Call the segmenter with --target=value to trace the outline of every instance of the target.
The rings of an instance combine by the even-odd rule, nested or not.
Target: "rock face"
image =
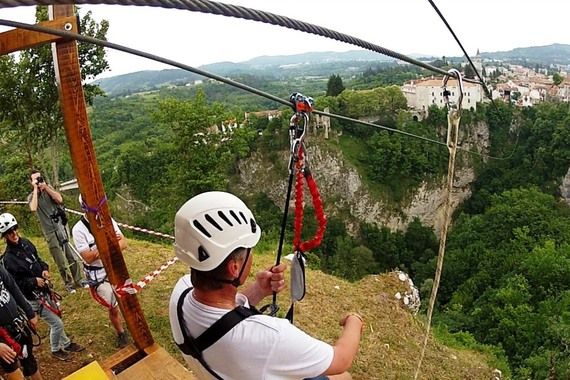
[[[308,148],[311,170],[317,183],[328,214],[334,214],[340,210],[347,210],[353,220],[347,220],[347,228],[354,231],[358,222],[374,223],[395,230],[405,230],[410,222],[417,216],[424,225],[433,226],[437,234],[443,217],[446,188],[446,182],[444,176],[435,183],[423,183],[417,188],[409,201],[395,210],[393,205],[389,208],[383,200],[374,198],[363,183],[360,174],[343,157],[342,152],[330,149],[326,145],[311,143]],[[258,153],[239,164],[240,178],[237,190],[241,192],[264,191],[281,208],[285,199],[288,175],[287,168],[289,153],[283,152],[278,156],[283,164],[277,171],[276,165],[268,165],[267,160]],[[474,169],[464,160],[457,160],[463,163],[456,170],[451,200],[453,210],[471,195],[470,185],[475,179]],[[485,151],[488,146],[488,127],[484,124],[480,123],[469,129],[469,133],[463,133],[462,149]],[[305,202],[311,202],[306,191]],[[293,207],[293,198],[289,206]]]

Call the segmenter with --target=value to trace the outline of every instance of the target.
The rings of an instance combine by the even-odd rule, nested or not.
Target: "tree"
[[[563,82],[564,78],[563,76],[562,76],[558,73],[554,73],[552,77],[553,77],[553,81],[554,85],[558,86]]]
[[[475,71],[472,66],[468,64],[468,65],[465,66],[464,71],[464,75],[465,77],[470,79],[474,79],[476,75]]]
[[[342,81],[342,78],[338,75],[333,74],[329,78],[329,80],[327,84],[327,89],[326,96],[337,96],[344,91],[345,88]]]
[[[0,57],[0,106],[4,111],[0,117],[0,136],[8,137],[26,153],[29,168],[33,167],[35,163],[34,154],[46,152],[52,163],[52,182],[57,184],[59,175],[58,158],[59,149],[62,144],[63,119],[61,113],[51,46],[43,45],[21,52],[18,59],[11,57]],[[104,48],[96,45],[79,43],[79,58],[81,66],[81,73],[83,81],[92,79],[109,68]],[[89,11],[80,20],[83,34],[105,40],[109,25],[107,21],[96,22]],[[90,104],[95,96],[104,94],[96,84],[84,84],[84,90],[87,103]],[[47,7],[39,6],[36,9],[36,22],[48,20]]]

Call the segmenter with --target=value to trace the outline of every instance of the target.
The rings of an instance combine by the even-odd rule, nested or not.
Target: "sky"
[[[293,30],[252,21],[194,12],[146,7],[111,5],[83,5],[79,13],[91,10],[96,20],[107,19],[110,23],[108,41],[151,53],[195,67],[205,64],[224,61],[239,62],[263,55],[285,55],[316,51],[349,51],[360,47]],[[278,14],[332,29],[404,54],[424,54],[436,56],[461,56],[461,50],[441,20],[427,0],[305,0],[300,2],[277,0],[225,0],[225,2]],[[514,48],[560,43],[570,44],[570,33],[565,22],[570,12],[570,0],[434,0],[469,54],[474,56],[478,48],[483,52],[510,50]],[[137,71],[170,68],[165,65],[109,49],[107,57],[112,70],[99,77],[107,77]],[[34,23],[34,7],[18,7],[14,8],[0,8],[0,18],[30,23]]]

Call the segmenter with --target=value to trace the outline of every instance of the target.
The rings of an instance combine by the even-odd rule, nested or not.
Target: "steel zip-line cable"
[[[256,9],[204,0],[2,0],[0,4],[0,8],[21,6],[63,4],[96,4],[148,6],[183,10],[220,15],[260,22],[283,27],[321,36],[364,48],[423,68],[444,76],[448,75],[447,71],[412,58],[405,55],[355,37],[313,24]],[[480,84],[480,82],[472,79],[465,79],[466,82]]]
[[[291,105],[290,101],[282,99],[278,97],[255,88],[209,72],[175,61],[146,52],[92,37],[57,29],[50,28],[35,24],[30,24],[4,19],[0,19],[0,25],[2,25],[56,35],[66,38],[75,39],[82,42],[89,43],[113,49],[152,60],[182,69],[186,71],[192,72],[244,90],[266,98],[290,107]],[[400,134],[428,142],[447,147],[447,143],[404,131],[343,116],[316,110],[313,110],[313,113],[320,115],[384,130],[395,133]],[[466,149],[458,148],[460,151],[490,159],[501,159],[501,158],[488,155]]]
[[[436,12],[440,17],[450,32],[461,49],[463,53],[479,79],[480,83],[482,86],[487,96],[493,101],[492,97],[487,86],[485,82],[472,61],[469,55],[465,49],[457,36],[445,18],[436,5],[432,0],[428,0]],[[466,81],[466,77],[462,80]]]
[[[482,86],[487,97],[491,102],[496,111],[499,112],[499,110],[484,80],[480,74],[475,66],[466,50],[463,46],[459,39],[439,9],[436,5],[433,0],[428,0],[431,5],[436,12],[444,23],[450,32],[461,49],[478,78],[479,78],[481,86]],[[518,146],[520,131],[517,134],[514,150],[508,155],[503,157],[499,157],[487,156],[490,158],[501,160],[506,160],[511,158],[514,154]],[[465,77],[463,80],[466,81]]]
[[[480,84],[483,88],[486,95],[490,100],[494,107],[498,110],[498,109],[486,84],[484,80],[480,74],[475,66],[466,50],[463,46],[459,39],[439,9],[433,1],[434,0],[428,0],[434,9],[446,26],[461,49],[478,78],[479,78]],[[462,80],[466,81],[466,77]]]

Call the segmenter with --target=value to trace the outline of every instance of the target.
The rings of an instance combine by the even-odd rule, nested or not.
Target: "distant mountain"
[[[517,48],[509,51],[493,52],[487,52],[481,53],[482,58],[487,58],[513,62],[522,61],[544,64],[542,65],[559,64],[566,65],[570,64],[570,45],[566,44],[552,44],[552,45]]]
[[[100,85],[105,92],[110,95],[125,94],[155,89],[158,87],[190,82],[195,80],[201,78],[199,75],[179,69],[167,69],[163,70],[151,70],[135,72],[97,80],[94,82]]]
[[[235,78],[245,75],[254,76],[271,80],[284,80],[305,77],[325,77],[336,74],[346,77],[352,77],[357,74],[365,71],[372,66],[392,64],[395,60],[380,54],[365,50],[352,50],[344,52],[312,52],[292,55],[264,56],[257,57],[247,61],[237,63],[231,62],[220,62],[201,66],[200,69],[222,76]],[[198,79],[204,79],[200,76],[180,69],[169,69],[157,71],[143,71],[102,79],[96,81],[106,93],[113,96],[152,90],[171,85],[183,85],[191,83]],[[523,62],[538,63],[543,65],[556,64],[570,64],[570,45],[562,44],[521,48],[500,52],[487,52],[481,53],[481,57],[509,62]],[[425,54],[414,54],[413,57],[428,60]],[[464,57],[454,57],[453,61],[463,61]]]
[[[336,62],[361,61],[394,61],[394,59],[368,50],[352,50],[345,52],[312,52],[292,55],[262,56],[243,62],[245,64],[255,68],[261,68],[269,66],[281,66],[307,64],[317,64]]]
[[[224,76],[252,75],[273,78],[277,80],[285,78],[307,75],[311,76],[320,75],[327,76],[334,73],[340,75],[346,73],[354,76],[354,72],[363,71],[375,63],[379,64],[393,62],[393,59],[374,52],[363,50],[354,50],[345,52],[313,52],[283,56],[260,56],[247,61],[238,63],[228,62],[220,62],[205,65],[198,67],[205,71]],[[179,69],[168,69],[157,71],[142,71],[101,79],[96,81],[108,95],[125,95],[131,93],[151,90],[170,85],[182,85],[203,78],[195,74]]]

